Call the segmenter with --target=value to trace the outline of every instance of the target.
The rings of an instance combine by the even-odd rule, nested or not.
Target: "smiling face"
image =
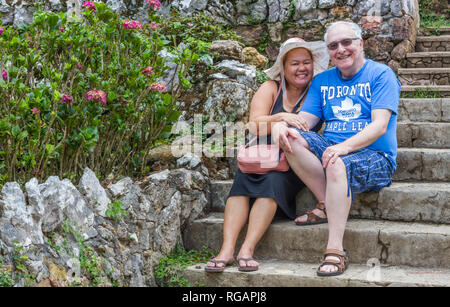
[[[299,88],[305,88],[313,78],[314,68],[313,60],[310,52],[303,48],[297,48],[288,52],[285,57],[283,63],[285,79],[289,85]]]
[[[354,39],[349,46],[343,46],[340,42],[336,50],[328,50],[332,63],[339,68],[343,77],[345,78],[349,78],[358,72],[361,67],[363,66],[365,61],[363,53],[363,41],[360,39]],[[357,37],[353,29],[346,25],[337,25],[328,32],[326,43],[328,47],[332,43],[341,41],[345,39],[353,39]]]

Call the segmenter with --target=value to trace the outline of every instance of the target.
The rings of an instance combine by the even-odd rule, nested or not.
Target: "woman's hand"
[[[281,121],[285,122],[288,126],[292,126],[296,128],[300,129],[304,131],[309,131],[309,127],[306,120],[300,115],[298,114],[283,112],[284,113],[279,113],[281,118]]]
[[[322,164],[323,168],[325,168],[330,164],[328,163],[334,164],[339,157],[340,156],[346,155],[350,153],[350,148],[344,144],[340,143],[329,147],[324,150],[322,157]]]
[[[272,129],[272,137],[274,144],[277,144],[283,151],[287,153],[291,153],[292,149],[289,142],[288,137],[291,137],[295,139],[299,137],[300,135],[298,131],[292,128],[288,128],[285,122],[280,122],[276,124],[275,124]]]

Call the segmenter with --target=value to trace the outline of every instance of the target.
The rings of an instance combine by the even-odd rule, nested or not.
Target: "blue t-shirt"
[[[396,166],[397,145],[396,130],[397,115],[400,91],[401,86],[393,71],[388,66],[367,59],[364,65],[355,75],[348,79],[342,78],[337,67],[332,68],[316,76],[312,82],[301,111],[310,113],[324,120],[326,124],[324,136],[337,143],[341,143],[359,132],[371,123],[371,110],[376,109],[390,109],[392,113],[386,133],[366,148],[383,153]]]

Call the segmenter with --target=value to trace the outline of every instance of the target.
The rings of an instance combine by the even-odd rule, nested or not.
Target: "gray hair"
[[[354,32],[357,38],[361,39],[362,41],[362,31],[360,27],[356,23],[344,21],[338,21],[333,23],[328,26],[324,36],[324,41],[327,42],[327,40],[328,32],[335,27],[339,25],[345,25],[351,28]]]

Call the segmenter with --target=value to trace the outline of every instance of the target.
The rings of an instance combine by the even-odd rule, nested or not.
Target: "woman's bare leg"
[[[253,205],[250,213],[247,233],[244,241],[242,245],[239,253],[237,257],[240,258],[248,258],[253,257],[254,251],[257,244],[260,240],[268,228],[272,221],[275,215],[277,208],[277,204],[273,198],[258,198]],[[242,266],[259,266],[258,262],[254,261],[249,261],[246,263],[242,260],[240,264]]]
[[[218,255],[213,259],[219,260],[223,260],[227,261],[232,259],[234,255],[235,248],[236,242],[240,232],[247,221],[249,213],[249,197],[243,196],[232,196],[234,197],[229,197],[226,203],[224,219],[223,232],[223,241],[221,249]],[[214,262],[208,262],[206,266],[215,266]],[[215,265],[218,267],[221,267],[225,265],[220,263]]]

